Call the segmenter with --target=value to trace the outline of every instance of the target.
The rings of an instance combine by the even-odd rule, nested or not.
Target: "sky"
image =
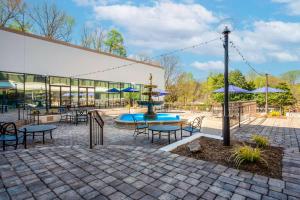
[[[123,34],[128,57],[133,58],[137,55],[142,54],[151,57],[186,47],[197,46],[175,54],[180,60],[181,70],[191,72],[197,79],[205,80],[210,72],[223,72],[224,49],[222,42],[222,31],[227,24],[231,31],[229,38],[230,42],[229,55],[230,61],[229,66],[230,70],[238,69],[245,73],[251,71],[236,49],[243,55],[246,61],[260,73],[268,73],[274,75],[279,75],[290,70],[300,70],[300,0],[178,0],[48,0],[55,3],[69,14],[75,18],[76,23],[72,37],[74,42],[79,43],[81,31],[84,25],[94,28],[101,28],[107,30],[115,27]],[[41,0],[25,0],[31,5]],[[212,40],[212,43],[202,44]]]

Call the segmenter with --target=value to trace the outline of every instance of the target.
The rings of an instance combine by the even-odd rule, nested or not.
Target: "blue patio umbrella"
[[[16,87],[17,86],[9,81],[0,81],[0,89],[8,90],[11,89],[15,89]]]
[[[139,92],[140,91],[136,89],[131,87],[129,87],[124,89],[123,88],[122,92],[126,92],[131,93]],[[129,114],[130,112],[130,108],[133,104],[131,94],[130,96],[129,99],[130,97],[130,101]]]
[[[119,93],[121,91],[115,88],[110,88],[112,89],[108,89],[107,92],[108,93]]]
[[[228,91],[230,92],[228,93],[249,93],[251,92],[245,89],[241,88],[240,88],[236,86],[232,85],[229,85]],[[225,88],[224,90],[224,88],[221,88],[216,90],[215,89],[214,93],[224,93]]]
[[[154,96],[156,96],[156,97],[168,95],[170,93],[166,91],[161,89],[155,89],[154,92],[159,92],[159,94]]]
[[[129,88],[126,88],[120,91],[125,92],[130,92],[128,93],[133,92],[138,92],[140,91],[136,89],[131,87],[127,87]]]
[[[256,94],[261,93],[265,93],[266,95],[265,110],[267,114],[268,112],[268,93],[284,93],[285,91],[280,89],[269,87],[261,87],[263,88],[259,88],[252,91],[250,92]]]
[[[285,92],[284,90],[270,87],[268,87],[268,93],[281,93]],[[264,87],[256,89],[252,91],[250,92],[252,93],[266,93],[267,91],[267,87]]]

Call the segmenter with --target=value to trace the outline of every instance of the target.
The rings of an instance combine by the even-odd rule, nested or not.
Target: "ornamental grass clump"
[[[267,162],[262,158],[261,154],[261,150],[258,148],[254,148],[250,146],[247,145],[241,146],[236,147],[232,156],[235,166],[239,169],[240,165],[248,163],[256,163],[254,162],[262,161],[266,163],[267,165]]]
[[[269,141],[267,137],[256,134],[254,134],[251,139],[253,140],[251,141],[254,141],[258,147],[263,148],[267,147],[269,145]]]

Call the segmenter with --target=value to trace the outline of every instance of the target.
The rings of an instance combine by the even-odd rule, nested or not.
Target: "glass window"
[[[39,75],[27,75],[29,74],[25,75],[25,100],[27,104],[32,104],[39,107],[44,107],[46,103],[46,93],[45,95],[46,89],[46,85],[47,85],[46,81],[45,76]]]
[[[62,85],[69,86],[70,84],[70,78],[54,77],[50,77],[50,84],[53,85]]]
[[[0,90],[0,104],[3,104],[16,106],[17,104],[24,103],[24,76],[23,74],[11,73],[0,72],[0,81],[10,81],[15,87],[14,89],[4,90]]]
[[[80,88],[79,91],[80,92],[79,95],[79,105],[82,106],[87,106],[87,100],[88,96],[87,92],[87,88]]]
[[[102,81],[95,81],[95,106],[100,107],[100,106],[102,107],[106,107],[108,103],[108,92],[107,94],[108,86],[108,82]]]
[[[73,107],[77,107],[78,105],[78,79],[71,79],[71,106]]]
[[[109,104],[111,106],[117,106],[120,102],[120,93],[110,93],[108,94]],[[109,85],[109,89],[115,88],[119,90],[120,90],[120,83],[110,82]]]
[[[94,81],[93,80],[89,80],[79,79],[79,86],[82,87],[94,87]]]
[[[51,86],[50,89],[50,97],[51,107],[59,107],[60,105],[60,87],[58,86]]]

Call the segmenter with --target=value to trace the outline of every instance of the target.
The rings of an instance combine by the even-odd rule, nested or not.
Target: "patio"
[[[35,142],[35,148],[31,147],[27,150],[22,150],[2,152],[0,162],[1,179],[0,186],[0,199],[53,199],[57,198],[64,199],[200,199],[300,199],[300,176],[299,163],[300,157],[298,141],[299,134],[299,119],[278,119],[274,118],[266,119],[257,119],[248,124],[244,124],[241,128],[234,129],[234,136],[240,139],[249,139],[249,133],[259,133],[269,136],[273,145],[280,145],[286,148],[283,163],[283,181],[261,176],[211,163],[180,156],[158,150],[163,145],[167,144],[167,139],[152,144],[146,137],[140,136],[134,141],[131,130],[119,129],[114,127],[110,118],[106,118],[105,141],[108,145],[98,146],[91,151],[87,146],[86,132],[89,127],[84,125],[74,126],[60,123],[54,135],[54,141],[47,140],[46,146]],[[205,130],[214,130],[207,125],[215,123],[206,121]]]

